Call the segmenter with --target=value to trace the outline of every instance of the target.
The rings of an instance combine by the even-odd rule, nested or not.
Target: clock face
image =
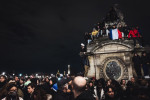
[[[117,62],[115,61],[111,61],[107,63],[106,68],[106,74],[110,79],[114,79],[117,80],[121,75],[121,68]]]

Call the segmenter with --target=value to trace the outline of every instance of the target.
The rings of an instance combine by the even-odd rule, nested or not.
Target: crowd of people
[[[134,27],[128,27],[127,25],[123,26],[120,24],[113,24],[112,26],[108,25],[110,26],[106,25],[102,25],[104,26],[102,27],[99,22],[93,29],[91,32],[85,32],[84,41],[85,45],[89,44],[92,41],[96,39],[101,39],[103,37],[107,37],[111,40],[119,40],[130,39],[128,40],[132,39],[134,42],[134,44],[135,48],[137,43],[136,42],[137,40],[139,44],[142,48],[143,44],[142,39],[142,34],[140,28],[138,26]]]
[[[139,44],[139,48],[140,47],[142,48],[144,44],[142,41],[143,41],[142,34],[141,36],[141,31],[138,26],[136,27],[134,27],[130,28],[125,25],[123,28],[121,25],[116,26],[118,25],[115,24],[111,26],[101,28],[100,26],[101,26],[99,22],[98,24],[94,29],[93,27],[93,31],[89,33],[87,32],[85,33],[84,42],[82,43],[81,44],[80,54],[81,58],[81,66],[82,70],[85,70],[83,71],[88,72],[86,71],[89,67],[89,62],[87,56],[85,54],[87,50],[86,51],[87,47],[87,44],[89,44],[96,39],[101,39],[103,37],[109,37],[110,40],[117,40],[132,39],[134,44],[135,49],[137,46],[138,48],[137,44]],[[146,70],[148,69],[144,69],[144,73],[146,73]],[[86,75],[87,73],[85,73],[85,77]]]
[[[35,77],[34,75],[26,77],[24,76],[17,76],[9,77],[5,75],[0,75],[0,100],[150,100],[150,81],[149,79],[145,79],[141,77],[141,65],[142,67],[144,72],[144,76],[148,75],[148,69],[149,61],[145,53],[144,52],[141,58],[137,53],[135,53],[133,59],[132,59],[135,66],[135,69],[138,76],[138,78],[133,77],[129,80],[121,79],[123,80],[117,81],[113,79],[106,80],[102,78],[98,79],[94,77],[90,78],[84,77],[87,73],[82,74],[78,75],[67,75],[61,76],[58,74],[55,76],[47,76],[40,78]],[[133,39],[135,48],[138,40],[139,45],[142,47],[143,45],[141,41],[142,38],[141,31],[138,27],[134,27],[130,28],[126,25],[122,26],[122,23],[118,24],[121,20],[113,8],[110,11],[107,15],[104,23],[99,23],[95,26],[91,32],[86,32],[84,38],[85,42],[81,44],[81,49],[80,53],[84,53],[79,55],[83,58],[82,61],[83,66],[87,65],[86,66],[85,71],[85,73],[88,68],[89,67],[89,63],[86,56],[84,54],[86,52],[86,48],[85,46],[95,39],[99,39],[102,37],[109,37],[109,39],[114,40]],[[112,25],[106,24],[108,22],[112,22],[113,24]],[[114,21],[118,22],[117,24],[113,23]]]
[[[124,18],[123,15],[116,6],[112,7],[111,8],[108,13],[107,13],[105,18],[100,22],[98,22],[98,23],[94,25],[93,29],[89,32],[85,32],[84,41],[85,45],[89,44],[92,41],[96,39],[102,39],[99,37],[107,37],[111,40],[115,40],[132,39],[134,41],[134,45],[136,48],[136,42],[137,40],[140,45],[142,48],[143,44],[142,33],[139,27],[140,26],[134,26],[130,27],[124,22]]]
[[[135,48],[143,48],[144,44],[145,46],[144,41],[142,35],[141,28],[140,30],[139,26],[134,26],[130,27],[124,22],[122,13],[117,9],[117,6],[113,6],[115,7],[111,7],[110,11],[109,11],[104,19],[100,22],[94,25],[93,29],[89,32],[85,32],[84,39],[84,40],[81,44],[80,57],[81,55],[81,67],[83,71],[85,77],[87,75],[87,71],[90,66],[89,65],[88,56],[86,55],[85,54],[87,50],[87,45],[89,45],[96,42],[92,42],[95,40],[100,40],[100,42],[103,41],[107,41],[108,39],[113,41],[114,40],[121,40],[119,41],[128,40],[133,40],[134,49]],[[144,65],[140,64],[142,63],[140,60],[139,64],[140,63],[138,68],[137,70],[137,66],[135,68],[136,71],[139,77],[141,77],[141,66],[145,66],[145,63]],[[148,67],[142,67],[144,71],[144,76],[146,76],[148,72]],[[135,60],[135,65],[138,65],[136,63],[136,61]],[[106,39],[101,39],[104,38]]]
[[[147,53],[145,52],[142,53],[140,57],[139,54],[136,52],[134,52],[134,54],[132,58],[132,61],[134,65],[134,68],[138,78],[142,78],[143,75],[145,77],[150,75],[150,59]],[[143,74],[142,76],[142,72],[143,70]]]
[[[150,87],[150,80],[143,79],[139,79],[137,80],[133,77],[129,80],[122,79],[121,81],[117,81],[112,79],[106,80],[102,78],[98,79],[98,80],[94,77],[90,78],[86,78],[80,75],[66,75],[62,76],[56,75],[58,76],[49,77],[45,76],[44,78],[35,78],[34,76],[30,77],[23,77],[14,76],[13,78],[9,78],[4,75],[0,75],[0,100],[149,100],[150,98],[150,91],[149,93]]]

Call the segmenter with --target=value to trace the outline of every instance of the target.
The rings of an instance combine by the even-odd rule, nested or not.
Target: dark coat
[[[133,56],[132,60],[134,64],[135,68],[137,66],[135,65],[140,65],[141,64],[141,60],[140,56],[136,55],[138,56]]]
[[[141,62],[142,64],[146,64],[149,63],[149,59],[148,56],[142,56],[141,58]]]
[[[6,85],[7,82],[5,80],[4,82],[0,82],[0,91],[2,89],[4,85]]]
[[[69,100],[69,96],[65,93],[62,91],[58,90],[56,94],[52,97],[52,100]]]
[[[93,94],[89,91],[85,91],[81,93],[75,100],[96,100],[93,96]]]

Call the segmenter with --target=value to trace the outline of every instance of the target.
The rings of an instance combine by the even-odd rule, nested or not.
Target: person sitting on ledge
[[[85,32],[84,39],[85,45],[89,44],[92,40],[92,33]]]
[[[97,31],[94,27],[92,33],[92,39],[93,41],[96,37],[97,39],[98,29]]]
[[[141,47],[142,47],[141,40],[140,42],[140,37],[141,37],[137,29],[133,27],[129,32],[128,37],[128,39],[132,38],[134,42],[134,46],[136,47],[136,39]]]

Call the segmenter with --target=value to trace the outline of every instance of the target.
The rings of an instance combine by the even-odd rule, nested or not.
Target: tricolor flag
[[[113,40],[122,38],[122,34],[117,28],[115,29],[111,29],[110,32],[110,39]]]

